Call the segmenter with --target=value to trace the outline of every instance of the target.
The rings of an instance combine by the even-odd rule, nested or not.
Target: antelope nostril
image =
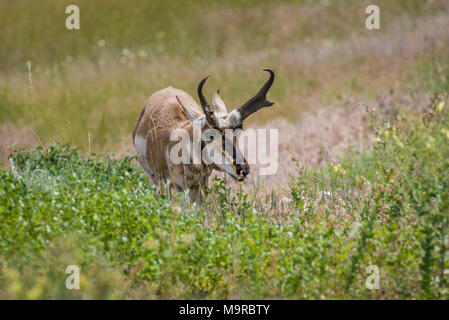
[[[245,166],[243,168],[244,173],[245,177],[250,173],[250,168],[246,163]]]
[[[249,170],[245,168],[246,169],[242,168],[238,168],[237,171],[237,175],[240,176],[246,177],[249,173]]]

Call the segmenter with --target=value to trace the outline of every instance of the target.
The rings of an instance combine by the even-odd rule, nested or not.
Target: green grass
[[[106,41],[105,49],[108,55],[118,55],[123,48],[148,50],[153,59],[163,55],[178,56],[187,61],[196,57],[213,59],[229,50],[228,45],[245,43],[246,51],[253,51],[275,46],[284,47],[288,44],[279,41],[283,37],[273,37],[278,31],[272,30],[269,21],[274,19],[272,14],[277,7],[283,6],[298,14],[298,20],[288,36],[290,42],[300,42],[308,38],[321,38],[325,37],[340,38],[345,37],[349,31],[364,32],[363,28],[357,28],[360,16],[370,1],[343,0],[330,2],[326,4],[308,0],[280,1],[262,1],[234,0],[225,2],[201,0],[193,2],[185,0],[169,1],[155,0],[149,1],[127,0],[98,0],[94,2],[87,0],[75,1],[80,9],[81,27],[79,31],[68,31],[65,27],[66,14],[64,8],[74,3],[68,0],[57,1],[43,0],[38,2],[25,0],[8,1],[2,0],[0,4],[0,27],[3,31],[0,36],[0,69],[25,68],[24,62],[31,60],[47,65],[57,64],[68,56],[79,58],[86,58],[95,62],[104,54],[97,46],[97,42],[102,39]],[[408,14],[413,20],[423,14],[434,13],[444,7],[444,1],[436,1],[432,4],[417,0],[397,1],[393,3],[384,0],[377,3],[382,9],[386,25],[402,14]],[[299,15],[301,9],[315,6],[319,14],[317,18],[310,19]]]
[[[67,31],[64,26],[68,1],[0,0],[0,125],[30,126],[46,147],[13,153],[10,168],[0,167],[0,298],[38,299],[117,298],[270,298],[449,299],[449,154],[448,71],[447,46],[423,47],[415,52],[401,52],[391,56],[351,49],[354,39],[383,37],[374,51],[390,46],[397,33],[408,35],[421,32],[424,24],[448,11],[446,1],[376,1],[381,9],[381,30],[374,32],[364,29],[364,9],[371,1],[275,1],[117,1],[77,1],[81,11],[81,31]],[[205,206],[197,208],[185,204],[183,194],[173,203],[149,185],[143,173],[129,157],[119,159],[103,152],[118,149],[123,140],[129,141],[130,131],[148,95],[170,84],[194,94],[199,78],[211,74],[206,90],[209,95],[219,87],[230,110],[244,101],[265,81],[264,67],[273,67],[278,75],[269,96],[277,105],[256,115],[255,120],[268,120],[278,116],[295,122],[303,111],[323,104],[335,106],[349,99],[376,100],[391,89],[399,93],[395,81],[414,91],[435,94],[435,105],[398,111],[394,119],[371,115],[378,142],[364,153],[349,152],[341,163],[299,170],[288,187],[289,204],[283,198],[285,193],[231,190],[223,180],[209,181]],[[65,287],[67,265],[81,266],[81,290],[69,291]],[[374,264],[380,268],[380,290],[366,289],[366,268]],[[323,53],[337,53],[317,62],[306,62],[316,56],[315,48],[326,48]],[[31,73],[27,71],[26,61],[32,61]]]
[[[446,99],[437,101],[424,115],[411,115],[401,111],[395,120],[372,116],[378,140],[373,148],[363,153],[351,153],[341,164],[317,169],[300,170],[290,185],[291,200],[289,206],[281,208],[277,194],[262,196],[256,192],[230,191],[223,180],[214,180],[208,186],[206,204],[201,208],[185,206],[182,195],[174,205],[164,196],[157,196],[155,188],[149,187],[142,171],[134,166],[131,158],[111,159],[108,155],[84,156],[76,148],[56,144],[47,149],[21,150],[12,155],[12,168],[0,170],[0,298],[336,298],[449,299],[448,281],[449,159],[449,113]],[[73,264],[81,266],[81,290],[68,291],[64,287],[66,266]],[[366,269],[370,264],[380,267],[380,290],[370,290],[365,287]]]
[[[411,75],[414,80],[415,85],[418,84],[422,84],[427,92],[434,94],[441,92],[449,92],[449,54],[432,54],[418,61],[414,69],[407,75]]]

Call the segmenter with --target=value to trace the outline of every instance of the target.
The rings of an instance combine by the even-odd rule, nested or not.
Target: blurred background
[[[137,0],[38,0],[0,0],[0,153],[2,161],[6,164],[7,154],[17,147],[49,146],[53,141],[71,142],[86,152],[101,152],[109,150],[121,155],[132,148],[130,135],[135,121],[146,99],[155,91],[170,85],[183,89],[196,98],[195,89],[199,80],[207,74],[212,74],[205,91],[209,96],[219,88],[229,109],[233,109],[253,95],[267,77],[261,69],[269,67],[276,71],[277,78],[269,94],[276,106],[252,116],[248,125],[281,128],[281,143],[298,144],[296,152],[312,152],[301,157],[313,164],[320,162],[324,142],[329,155],[339,153],[330,148],[342,142],[345,146],[364,135],[363,117],[355,114],[355,106],[366,104],[385,104],[385,96],[406,92],[412,98],[443,88],[449,89],[448,55],[449,25],[449,1],[427,0],[365,1],[361,0],[327,1],[232,0],[228,1],[200,0],[193,1]],[[366,30],[365,25],[365,9],[371,3],[380,7],[381,30]],[[80,9],[80,30],[67,30],[65,7],[75,3]]]

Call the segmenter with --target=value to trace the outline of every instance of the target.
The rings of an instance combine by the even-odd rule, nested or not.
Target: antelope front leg
[[[196,186],[189,189],[189,202],[193,203],[194,202],[198,205],[200,205],[203,201],[201,192],[201,188],[200,186]]]

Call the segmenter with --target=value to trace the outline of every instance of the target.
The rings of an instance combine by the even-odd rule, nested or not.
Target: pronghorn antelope
[[[243,121],[249,116],[264,107],[272,106],[273,102],[267,100],[266,95],[272,84],[275,76],[273,71],[269,69],[263,69],[270,74],[269,78],[260,90],[250,99],[241,106],[229,113],[217,90],[213,96],[211,105],[209,104],[203,94],[203,87],[208,77],[201,80],[197,88],[201,108],[189,94],[182,90],[171,87],[166,88],[156,92],[147,100],[135,124],[132,135],[138,162],[148,176],[150,183],[159,185],[161,193],[168,186],[170,194],[173,188],[177,191],[189,190],[190,200],[199,202],[201,198],[201,188],[213,170],[223,171],[237,181],[243,181],[249,173],[249,165],[238,147],[236,135],[230,136],[224,132],[241,130]],[[200,129],[200,135],[204,137],[205,132],[211,128],[219,132],[218,140],[211,149],[221,155],[221,161],[207,161],[207,152],[202,154],[200,161],[193,161],[174,164],[170,156],[171,149],[179,142],[171,139],[172,132],[177,129],[182,129],[192,137],[195,127]],[[202,150],[211,146],[215,139],[209,139],[209,141],[201,141],[199,145]],[[190,161],[193,155],[189,153]]]

